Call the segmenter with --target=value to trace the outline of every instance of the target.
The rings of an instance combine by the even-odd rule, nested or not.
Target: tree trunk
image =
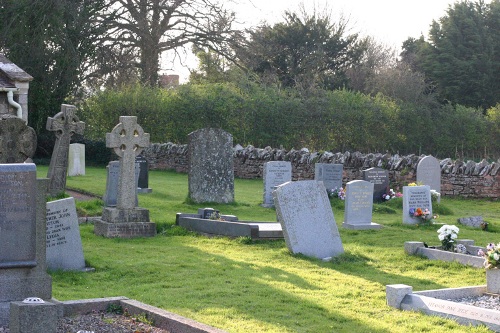
[[[153,87],[158,86],[159,76],[158,77],[159,67],[159,51],[152,45],[146,45],[142,47],[141,54],[141,82],[146,85]]]

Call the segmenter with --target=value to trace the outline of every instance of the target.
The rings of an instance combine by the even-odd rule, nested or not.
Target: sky
[[[238,3],[222,1],[227,7],[235,11],[237,20],[245,27],[257,26],[262,20],[271,24],[283,21],[283,13],[287,10],[294,12],[299,12],[299,5],[303,3],[306,10],[311,12],[315,7],[318,12],[326,10],[331,12],[334,22],[340,15],[348,20],[348,26],[351,33],[358,33],[363,36],[372,36],[378,42],[399,50],[403,42],[409,37],[419,38],[422,33],[426,38],[433,19],[437,21],[446,14],[448,7],[456,2],[455,0],[421,0],[417,1],[403,0],[234,0]],[[188,69],[176,64],[172,70],[168,70],[166,74],[180,74],[181,82],[185,82],[189,73]],[[195,56],[185,59],[189,67],[196,68]],[[490,4],[491,0],[486,0],[485,2]]]

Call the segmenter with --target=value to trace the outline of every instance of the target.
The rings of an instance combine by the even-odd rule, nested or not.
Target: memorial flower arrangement
[[[382,199],[386,201],[390,200],[390,199],[402,197],[404,195],[400,192],[396,192],[392,189],[389,189],[388,193],[385,193],[382,195]]]
[[[494,243],[489,243],[486,248],[486,254],[481,248],[478,252],[478,256],[481,256],[485,258],[485,260],[484,265],[486,269],[499,268],[500,268],[500,243],[495,245]]]
[[[431,200],[434,202],[439,201],[441,194],[435,190],[431,189],[430,192],[431,196]]]
[[[433,216],[431,216],[429,209],[423,209],[419,207],[417,208],[410,208],[409,211],[410,216],[418,218],[424,223],[428,223],[432,221]]]
[[[437,231],[439,240],[441,241],[442,247],[443,250],[448,251],[454,252],[454,247],[455,249],[454,243],[458,236],[459,230],[459,228],[454,225],[444,225],[439,229]]]
[[[331,190],[328,191],[328,194],[330,198],[338,198],[341,200],[345,200],[345,194],[346,196],[345,190],[346,189],[341,187],[339,188],[335,188]]]

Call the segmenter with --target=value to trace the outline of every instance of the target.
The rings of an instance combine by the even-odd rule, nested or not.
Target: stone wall
[[[344,168],[343,181],[344,185],[351,180],[362,179],[362,170],[372,167],[379,167],[389,170],[391,186],[394,190],[402,190],[402,186],[416,180],[416,166],[423,156],[410,155],[404,156],[385,154],[363,154],[359,152],[332,153],[328,152],[311,152],[305,148],[298,150],[289,150],[267,147],[263,149],[250,146],[243,148],[238,144],[234,148],[234,167],[235,177],[242,178],[262,178],[263,164],[269,161],[290,161],[292,165],[292,180],[314,179],[314,163],[328,163],[343,164]],[[500,161],[489,163],[485,160],[478,163],[471,161],[452,160],[448,158],[440,160],[441,170],[441,195],[482,198],[498,198],[500,194]],[[149,162],[150,169],[171,170],[188,173],[187,146],[170,143],[154,143],[142,153]]]

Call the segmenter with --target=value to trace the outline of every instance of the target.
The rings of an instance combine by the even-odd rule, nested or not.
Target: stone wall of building
[[[251,146],[243,147],[236,145],[234,149],[234,165],[235,177],[242,178],[262,178],[263,164],[269,161],[290,161],[292,165],[292,180],[314,179],[314,163],[326,163],[343,164],[344,168],[343,181],[344,185],[351,180],[362,179],[362,171],[375,166],[389,170],[391,186],[394,190],[402,190],[402,187],[416,180],[416,168],[418,163],[423,156],[411,155],[403,156],[377,153],[373,154],[364,154],[357,152],[334,153],[330,152],[311,152],[306,148],[299,150],[289,150],[267,147],[262,149]],[[441,194],[445,196],[449,195],[465,197],[486,198],[500,198],[500,161],[489,163],[485,160],[478,163],[471,161],[452,160],[447,158],[440,161],[441,171]],[[188,173],[187,145],[168,143],[159,144],[155,143],[142,152],[149,163],[150,169],[171,170]]]

